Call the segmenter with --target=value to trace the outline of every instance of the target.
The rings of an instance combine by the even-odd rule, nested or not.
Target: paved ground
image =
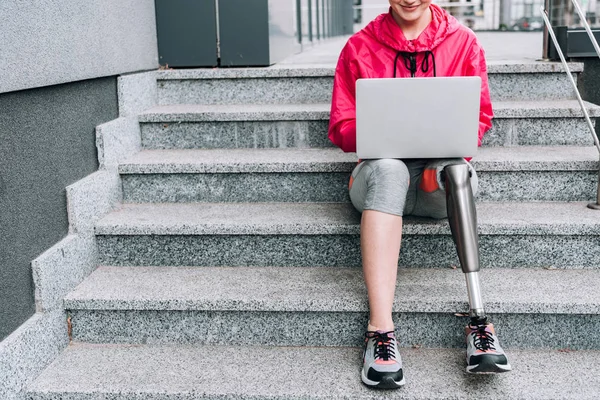
[[[537,60],[541,58],[542,48],[542,32],[482,32],[477,34],[486,52],[486,57],[488,61],[504,61],[529,62]],[[327,40],[322,43],[307,48],[301,53],[293,56],[280,63],[286,65],[290,64],[299,65],[311,64],[312,65],[335,65],[340,51],[348,38],[344,37]]]

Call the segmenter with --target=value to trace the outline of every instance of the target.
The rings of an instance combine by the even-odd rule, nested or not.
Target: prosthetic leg
[[[444,172],[448,219],[462,269],[466,278],[471,320],[478,324],[485,323],[486,317],[481,292],[479,277],[479,249],[476,212],[470,180],[470,173],[468,164],[446,165]]]
[[[469,168],[467,164],[445,166],[444,171],[448,218],[461,266],[466,278],[470,311],[471,322],[465,329],[467,344],[467,363],[466,372],[480,374],[498,373],[511,371],[511,367],[503,350],[500,346],[493,325],[488,322],[484,309],[479,279],[479,249],[476,212],[470,180]]]

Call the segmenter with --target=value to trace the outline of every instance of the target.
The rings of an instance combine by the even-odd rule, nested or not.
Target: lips
[[[421,4],[415,4],[417,5],[406,6],[402,5],[401,7],[405,10],[409,11],[413,11],[417,9],[420,5]]]

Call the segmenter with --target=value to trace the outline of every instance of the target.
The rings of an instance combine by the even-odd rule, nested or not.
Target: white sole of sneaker
[[[390,389],[399,388],[406,384],[404,376],[401,381],[397,382],[390,378],[383,380],[379,382],[370,380],[367,378],[363,369],[361,372],[361,378],[363,383],[368,386],[376,388],[386,389]]]
[[[475,365],[466,367],[466,372],[472,374],[495,374],[500,373],[509,372],[513,369],[510,364],[502,365],[494,364],[490,364],[484,365],[479,364]]]

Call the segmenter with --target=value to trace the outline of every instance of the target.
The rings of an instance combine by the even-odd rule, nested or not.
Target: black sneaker
[[[472,323],[465,328],[467,345],[467,353],[466,357],[467,363],[466,371],[469,373],[480,374],[486,374],[507,372],[512,369],[502,348],[501,348],[492,323],[477,325]]]
[[[369,386],[386,389],[398,388],[404,385],[405,381],[403,375],[401,358],[397,349],[397,342],[393,331],[386,332],[382,331],[369,331],[364,335],[366,336],[362,370],[361,375],[363,383]]]

